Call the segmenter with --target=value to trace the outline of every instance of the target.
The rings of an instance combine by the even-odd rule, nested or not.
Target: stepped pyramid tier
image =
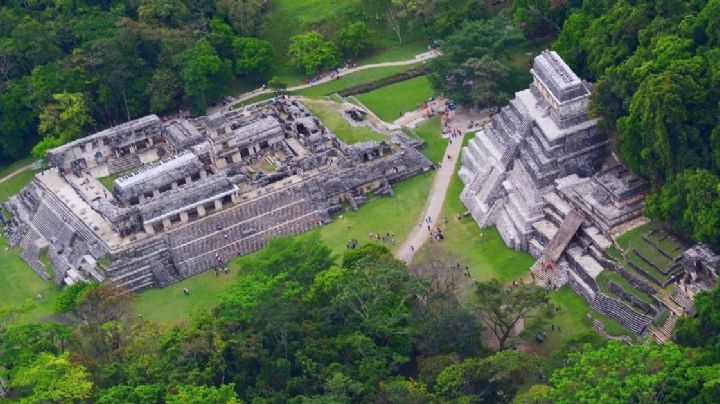
[[[22,247],[22,257],[41,278],[61,285],[108,279],[132,291],[155,286],[164,286],[214,267],[222,267],[229,259],[261,249],[272,237],[302,233],[330,221],[332,215],[348,205],[354,209],[367,202],[367,194],[393,196],[393,184],[431,169],[432,163],[411,145],[402,142],[378,141],[344,144],[297,100],[284,97],[243,108],[189,120],[162,121],[153,115],[117,126],[52,150],[48,153],[50,165],[5,205],[13,215],[4,225],[10,233],[10,243]],[[116,173],[111,192],[97,179]],[[52,269],[38,259],[45,253]]]
[[[544,51],[535,58],[531,72],[534,79],[529,89],[516,93],[515,98],[492,119],[463,150],[460,175],[465,184],[461,197],[472,216],[481,226],[496,225],[506,243],[513,248],[528,250],[533,223],[542,217],[543,195],[553,190],[555,180],[573,174],[583,177],[591,176],[601,168],[607,154],[608,140],[597,128],[597,121],[588,117],[587,108],[592,88],[590,84],[579,79],[554,51]]]

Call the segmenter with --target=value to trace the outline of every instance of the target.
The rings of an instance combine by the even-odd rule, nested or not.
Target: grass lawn
[[[115,174],[104,177],[97,178],[98,182],[100,182],[108,191],[112,191],[113,189],[113,184],[114,180],[118,178],[121,174]]]
[[[327,96],[356,86],[381,80],[406,71],[418,66],[420,64],[407,65],[384,67],[371,68],[342,76],[338,79],[323,83],[310,87],[294,91],[289,91],[288,94],[314,97]],[[248,99],[242,102],[244,106],[272,98],[275,95],[271,93],[265,93]],[[291,83],[286,81],[290,87],[298,84],[302,84],[305,82],[295,83]]]
[[[332,101],[319,99],[311,99],[305,98],[300,101],[314,114],[317,115],[324,125],[330,129],[344,142],[348,144],[371,140],[386,140],[384,135],[373,130],[366,126],[355,127],[349,124],[342,116],[340,112],[335,108],[340,106]]]
[[[598,275],[597,280],[600,290],[607,294],[611,294],[608,290],[607,282],[610,280],[619,285],[624,291],[633,295],[642,301],[649,304],[654,304],[653,300],[648,295],[633,287],[627,280],[617,273],[609,270],[604,270]]]
[[[146,319],[159,324],[173,326],[188,320],[191,313],[210,309],[219,303],[219,295],[224,291],[226,286],[237,282],[239,269],[238,264],[234,261],[229,264],[231,269],[229,274],[222,274],[216,277],[214,271],[208,271],[163,288],[154,288],[143,291],[136,296],[132,304],[135,311]],[[189,296],[184,295],[183,288],[188,288],[190,292]]]
[[[442,130],[440,116],[436,116],[415,127],[414,133],[426,142],[426,148],[421,151],[430,161],[437,162],[442,160],[448,144],[448,140],[443,138],[442,137]]]
[[[558,349],[562,340],[569,336],[583,332],[592,331],[591,321],[586,316],[590,309],[589,304],[580,296],[573,291],[568,285],[558,290],[550,292],[550,302],[559,309],[552,318],[545,320],[541,330],[546,333],[546,337],[542,344],[537,343],[534,339],[534,331],[526,339],[527,345],[530,346],[532,351],[543,356],[550,356]]]
[[[0,167],[0,179],[20,168],[29,164],[31,164],[36,160],[32,157],[26,157],[26,158],[14,162],[6,166]]]
[[[418,41],[407,42],[402,45],[393,46],[375,51],[371,54],[363,58],[356,63],[359,65],[363,65],[397,61],[408,60],[413,58],[417,55],[428,51],[428,45],[427,40],[423,39]]]
[[[46,283],[20,258],[20,250],[16,248],[6,250],[7,246],[7,238],[0,236],[0,308],[7,306],[18,306],[29,300],[34,301],[34,306],[20,317],[20,321],[38,321],[53,314],[55,302],[61,291],[54,283]],[[35,297],[42,293],[43,299],[35,302]]]
[[[19,173],[12,177],[6,181],[0,183],[0,202],[4,202],[8,200],[10,196],[11,196],[17,193],[30,182],[31,182],[36,172],[32,170],[27,170]]]
[[[396,194],[395,198],[385,197],[379,198],[362,207],[356,212],[348,211],[339,216],[331,223],[318,229],[322,238],[335,253],[340,254],[346,252],[346,243],[351,239],[357,239],[361,244],[372,242],[369,238],[369,233],[379,233],[384,234],[390,232],[395,233],[395,245],[387,244],[388,248],[393,250],[399,247],[416,224],[424,208],[431,185],[434,172],[430,171],[394,185]]]
[[[273,73],[291,85],[299,84],[303,82],[302,72],[298,71],[287,64],[286,56],[291,36],[315,29],[324,34],[341,28],[341,16],[360,3],[360,0],[336,0],[332,1],[320,0],[273,0],[270,5],[260,37],[271,41],[275,49],[275,58],[277,67]]]
[[[380,118],[388,122],[392,122],[398,117],[399,111],[407,112],[417,109],[417,106],[436,93],[431,87],[427,76],[420,76],[414,78],[383,87],[367,93],[357,95],[356,98],[376,114]]]
[[[619,323],[611,318],[604,315],[593,310],[592,316],[602,322],[604,326],[606,332],[610,335],[614,336],[618,336],[625,335],[634,338],[633,334],[624,327]]]
[[[397,43],[396,37],[384,23],[375,21],[374,16],[384,14],[378,7],[382,7],[382,3],[372,2],[368,3],[361,0],[274,0],[270,2],[270,8],[265,18],[265,23],[260,33],[260,37],[271,41],[275,49],[275,69],[273,74],[291,85],[301,84],[304,80],[303,72],[288,65],[286,56],[291,36],[317,29],[327,39],[332,39],[332,35],[351,20],[356,21],[359,13],[367,17],[366,22],[372,33],[370,40],[378,49],[367,56],[355,61],[357,65],[408,59],[428,49],[426,42],[418,40],[422,34],[419,30],[415,32],[405,32],[403,36],[405,43],[401,45]]]

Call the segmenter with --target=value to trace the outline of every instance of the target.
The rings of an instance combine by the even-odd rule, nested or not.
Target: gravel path
[[[340,69],[340,77],[349,74],[364,70],[382,67],[386,67],[407,65],[429,60],[439,55],[438,51],[434,50],[416,55],[414,58],[406,60],[363,65],[347,69]],[[272,89],[266,89],[262,90],[257,90],[240,95],[235,101],[228,105],[208,108],[207,115],[210,115],[224,109],[227,110],[232,108],[233,106],[246,100],[264,94],[271,93]],[[311,84],[304,84],[291,87],[288,87],[286,91],[294,91],[303,89],[334,80],[330,75],[325,75],[319,80]]]
[[[28,165],[21,167],[9,174],[2,178],[0,178],[0,183],[2,183],[8,180],[14,176],[24,171],[32,169],[33,165],[34,164],[28,164]]]
[[[442,166],[438,169],[433,181],[430,193],[427,200],[426,205],[416,225],[406,240],[395,253],[397,258],[404,261],[409,264],[412,260],[416,250],[420,248],[430,236],[428,225],[434,228],[441,214],[447,191],[454,172],[455,164],[460,152],[465,134],[463,133],[460,137],[456,137],[448,146],[444,155]],[[429,215],[431,219],[431,223],[425,222]],[[452,160],[448,160],[448,155],[452,155]]]

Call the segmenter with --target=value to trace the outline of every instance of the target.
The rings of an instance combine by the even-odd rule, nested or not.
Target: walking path
[[[430,236],[427,226],[430,225],[434,228],[439,221],[449,184],[454,172],[456,160],[459,156],[465,134],[464,131],[461,136],[453,139],[451,144],[449,144],[444,155],[443,162],[435,175],[429,195],[425,206],[417,225],[413,229],[411,233],[395,254],[397,258],[404,261],[409,264],[412,260],[416,250],[420,248]],[[433,223],[427,223],[425,219],[430,217]],[[448,154],[452,156],[452,160],[447,159]]]
[[[1,178],[0,179],[0,183],[2,183],[8,180],[14,176],[24,171],[32,169],[33,165],[34,164],[28,164],[28,165],[21,167],[7,175]]]
[[[347,69],[340,69],[340,73],[338,77],[364,70],[382,67],[387,67],[407,65],[426,61],[439,56],[438,50],[433,50],[416,55],[414,58],[406,60],[390,62],[386,62],[363,65]],[[226,106],[213,107],[207,109],[207,116],[222,110],[229,110],[235,105],[249,99],[259,95],[271,93],[273,90],[269,89],[257,90],[240,95],[236,100]],[[289,87],[285,91],[295,91],[315,86],[330,81],[335,80],[336,77],[326,74],[316,82]]]

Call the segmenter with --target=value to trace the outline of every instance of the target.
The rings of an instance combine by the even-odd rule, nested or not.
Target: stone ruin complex
[[[578,78],[554,51],[544,51],[535,58],[531,72],[534,79],[529,89],[519,92],[463,149],[460,176],[465,185],[460,198],[479,227],[495,225],[506,244],[510,247],[528,252],[538,259],[531,269],[535,282],[554,288],[568,284],[588,301],[593,309],[615,320],[637,335],[643,334],[652,323],[658,331],[651,331],[655,340],[663,341],[671,335],[681,305],[657,299],[656,287],[665,287],[685,275],[679,262],[682,256],[668,256],[669,268],[657,268],[663,277],[653,286],[624,270],[607,252],[610,247],[618,247],[613,238],[640,223],[644,199],[649,189],[648,184],[619,163],[609,152],[609,141],[587,114],[592,85]],[[705,275],[703,279],[715,278],[720,258],[708,258],[712,253],[691,250],[685,253],[685,266]],[[599,286],[597,278],[605,270],[615,271],[628,283],[649,296],[645,302],[627,293],[611,280],[606,283],[610,293]],[[668,321],[659,322],[664,310],[670,313]]]
[[[49,168],[36,175],[31,183],[4,206],[13,214],[9,224],[10,244],[22,247],[22,257],[44,280],[53,279],[59,286],[80,281],[109,279],[132,291],[155,286],[164,286],[220,265],[236,256],[247,254],[263,247],[271,237],[301,233],[331,221],[331,216],[348,205],[355,209],[367,201],[366,194],[393,195],[392,184],[428,170],[432,164],[412,145],[398,141],[367,142],[348,145],[341,141],[299,102],[284,98],[210,116],[164,123],[153,114],[86,137],[48,152]],[[117,174],[111,193],[97,179]],[[42,263],[45,256],[52,269]]]

